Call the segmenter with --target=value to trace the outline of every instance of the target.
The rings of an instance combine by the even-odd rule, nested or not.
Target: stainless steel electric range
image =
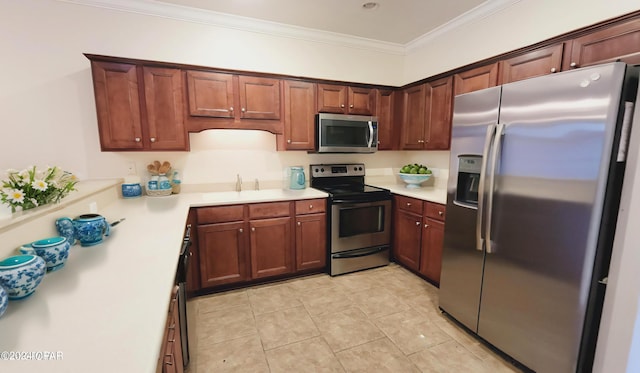
[[[386,265],[389,263],[391,231],[391,194],[388,190],[371,186],[365,184],[365,164],[358,163],[354,164],[320,164],[310,165],[310,186],[329,193],[328,235],[330,272],[332,276]]]

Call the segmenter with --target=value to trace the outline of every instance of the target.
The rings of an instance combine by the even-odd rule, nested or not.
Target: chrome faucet
[[[256,177],[254,187],[255,190],[260,190],[259,183],[258,179]]]
[[[236,191],[239,192],[242,190],[242,180],[239,174],[237,174]]]

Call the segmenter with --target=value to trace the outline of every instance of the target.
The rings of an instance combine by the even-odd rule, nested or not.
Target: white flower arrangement
[[[0,191],[0,201],[5,204],[9,205],[14,213],[19,208],[25,210],[37,207],[45,204],[58,202],[72,191],[77,189],[74,188],[78,180],[75,175],[62,170],[55,166],[46,168],[46,170],[37,170],[36,166],[32,166],[21,171],[10,169],[6,171],[7,179],[2,181],[2,188]]]

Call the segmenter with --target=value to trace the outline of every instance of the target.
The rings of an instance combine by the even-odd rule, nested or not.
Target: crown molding
[[[223,13],[149,0],[57,0],[57,1],[106,9],[171,19],[269,35],[335,45],[398,55],[405,55],[434,39],[452,30],[472,21],[485,18],[523,0],[489,0],[435,29],[405,44],[387,42],[343,34],[330,32],[233,15]]]
[[[483,19],[514,5],[523,0],[488,0],[478,6],[464,13],[448,22],[413,40],[406,44],[405,45],[405,54],[419,48],[430,41],[468,23]]]

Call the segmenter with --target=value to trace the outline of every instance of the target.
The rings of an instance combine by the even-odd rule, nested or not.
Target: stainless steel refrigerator
[[[638,87],[638,68],[620,63],[610,63],[531,79],[461,95],[455,97],[442,271],[439,296],[440,308],[474,333],[528,368],[538,372],[590,372],[592,366],[624,170],[626,143],[633,120],[632,115]]]

